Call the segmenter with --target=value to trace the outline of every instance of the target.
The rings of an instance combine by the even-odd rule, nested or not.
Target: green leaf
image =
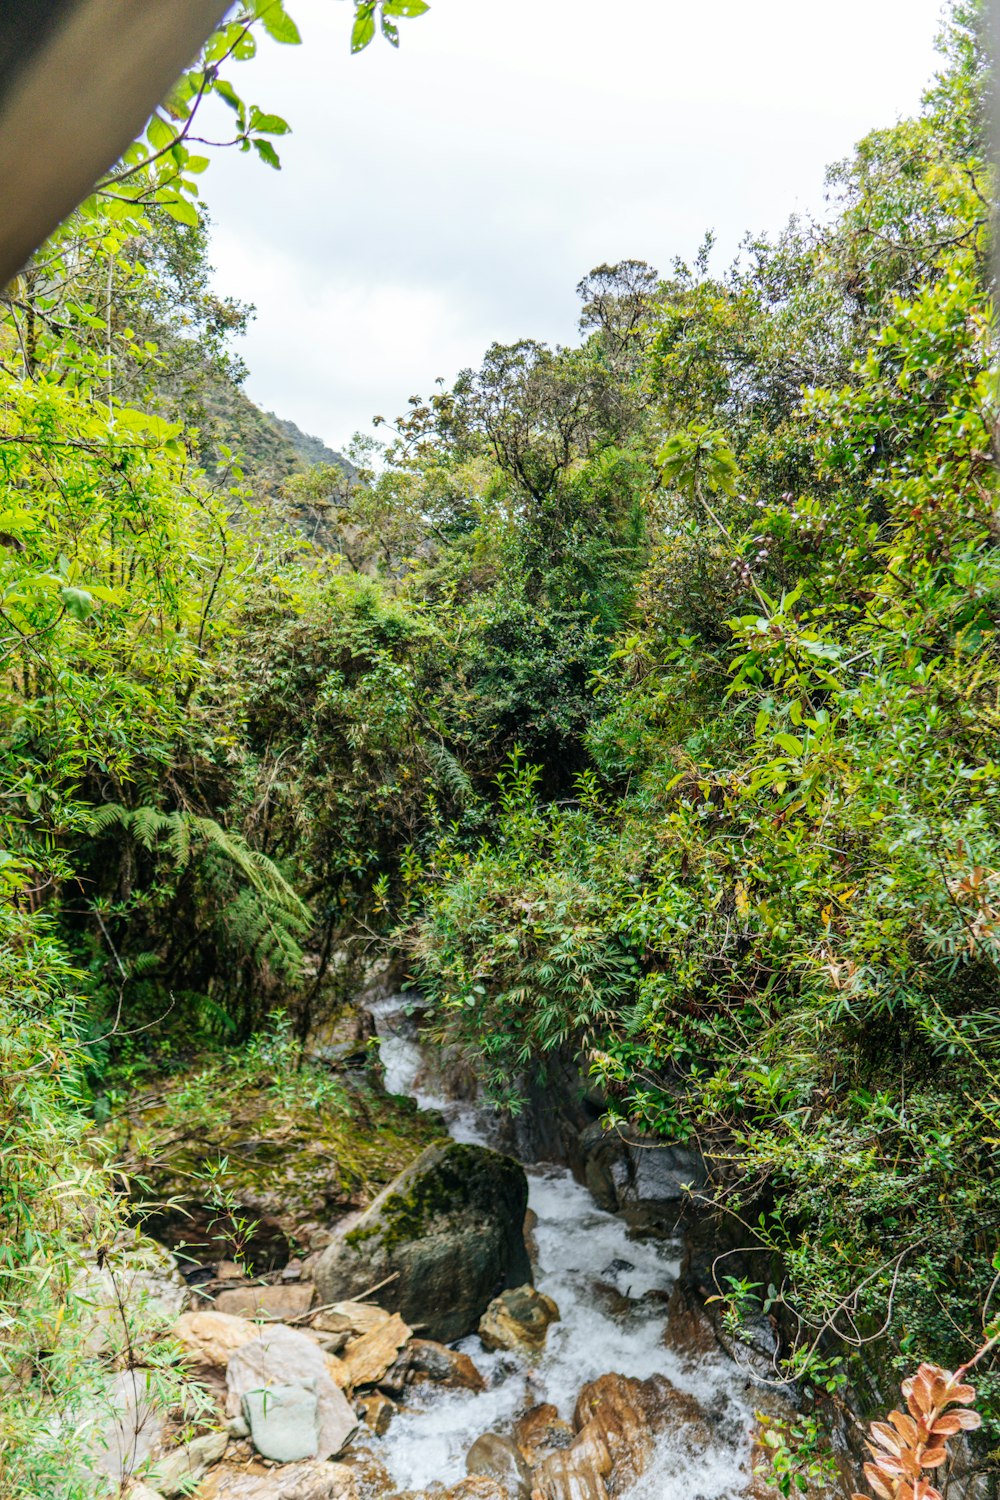
[[[249,124],[250,131],[274,135],[283,135],[290,132],[290,127],[284,119],[276,115],[262,112],[257,106],[252,106]]]
[[[801,755],[804,749],[803,741],[796,736],[785,733],[777,733],[774,738],[777,745],[788,754],[796,757]]]
[[[146,136],[154,150],[158,152],[167,149],[174,141],[177,135],[177,130],[158,114],[154,114],[149,121],[146,132]]]
[[[264,139],[254,139],[253,145],[261,159],[273,168],[279,171],[281,165],[279,156],[270,142]]]
[[[225,79],[217,78],[214,84],[214,91],[237,113],[243,109],[243,102],[229,83]]]
[[[72,617],[81,622],[86,621],[94,612],[96,607],[93,597],[88,591],[74,587],[65,587],[60,590],[60,596],[66,610]]]
[[[273,40],[284,45],[295,45],[301,43],[301,36],[295,23],[285,12],[280,0],[263,0],[258,12],[263,27]]]
[[[161,205],[169,216],[176,221],[190,227],[197,227],[200,222],[198,212],[194,205],[179,197],[170,200],[162,201]]]
[[[399,28],[387,17],[383,11],[381,18],[381,28],[383,37],[394,47],[399,47]]]
[[[383,7],[383,15],[395,17],[415,18],[427,12],[431,6],[423,0],[385,0]]]
[[[351,37],[351,48],[352,54],[356,54],[368,46],[375,36],[374,6],[365,6],[358,14],[355,20]]]

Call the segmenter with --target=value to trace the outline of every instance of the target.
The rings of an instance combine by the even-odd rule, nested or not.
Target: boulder
[[[261,1456],[278,1463],[290,1463],[317,1457],[319,1441],[319,1413],[315,1379],[304,1379],[298,1384],[270,1384],[260,1389],[247,1391],[242,1397],[242,1407],[254,1447]]]
[[[550,1454],[534,1471],[532,1477],[532,1500],[608,1500],[608,1490],[605,1481],[612,1472],[613,1461],[595,1424],[587,1424],[567,1449]]]
[[[173,1333],[193,1363],[214,1368],[225,1368],[234,1350],[258,1337],[260,1331],[257,1325],[244,1318],[212,1311],[183,1313],[174,1326]]]
[[[383,1461],[369,1448],[352,1444],[348,1453],[344,1456],[343,1463],[352,1473],[358,1500],[383,1500],[384,1496],[395,1495],[397,1487]]]
[[[350,1341],[344,1350],[342,1361],[348,1384],[352,1387],[377,1384],[396,1361],[400,1350],[405,1346],[411,1335],[411,1331],[398,1314],[391,1314],[385,1321]]]
[[[501,1290],[531,1282],[531,1270],[522,1235],[528,1184],[522,1167],[511,1159],[479,1146],[447,1142],[430,1147],[388,1186],[351,1230],[337,1236],[316,1262],[315,1279],[323,1303],[352,1298],[384,1282],[373,1294],[386,1310],[399,1312],[409,1325],[420,1326],[433,1339],[447,1344],[473,1332],[488,1304]]]
[[[579,1142],[583,1163],[581,1176],[600,1208],[622,1214],[639,1227],[673,1233],[690,1202],[689,1187],[702,1188],[709,1181],[704,1159],[696,1149],[680,1143],[665,1143],[624,1125],[607,1131],[599,1121],[581,1132]]]
[[[244,1415],[257,1450],[273,1449],[280,1441],[274,1422],[279,1420],[295,1426],[295,1444],[301,1449],[305,1442],[304,1434],[311,1420],[311,1455],[323,1460],[339,1453],[357,1428],[359,1420],[330,1374],[327,1359],[316,1343],[302,1332],[277,1325],[260,1332],[260,1336],[234,1350],[226,1372],[228,1416]],[[279,1413],[273,1420],[267,1403],[274,1392]]]
[[[574,1430],[571,1424],[561,1419],[555,1406],[550,1404],[541,1404],[532,1408],[517,1421],[514,1428],[514,1437],[529,1467],[535,1467],[551,1454],[568,1448],[574,1440]]]
[[[488,1351],[517,1350],[534,1354],[544,1347],[549,1326],[560,1318],[558,1306],[551,1298],[537,1291],[530,1284],[504,1291],[492,1301],[480,1321],[478,1329],[479,1336]]]
[[[154,1465],[148,1476],[159,1494],[167,1500],[189,1492],[191,1481],[200,1477],[209,1466],[219,1461],[225,1453],[229,1439],[229,1432],[210,1432],[196,1438],[172,1450]]]
[[[454,1389],[465,1389],[478,1392],[486,1389],[485,1380],[469,1356],[430,1340],[412,1339],[402,1355],[386,1374],[380,1383],[381,1388],[393,1394],[401,1394],[407,1385],[430,1382]]]
[[[67,1296],[77,1316],[87,1354],[93,1356],[126,1350],[131,1338],[131,1324],[137,1316],[150,1331],[168,1328],[190,1303],[190,1292],[173,1255],[152,1241],[146,1240],[124,1247],[116,1247],[108,1261],[99,1267],[95,1260],[75,1277]]]
[[[696,1362],[717,1351],[719,1345],[714,1326],[700,1301],[678,1281],[673,1287],[667,1309],[667,1318],[662,1340],[663,1344],[689,1362]]]
[[[249,1319],[283,1321],[300,1317],[308,1312],[314,1299],[315,1289],[309,1281],[276,1285],[241,1286],[220,1291],[214,1298],[215,1312]]]
[[[161,1446],[166,1428],[166,1408],[157,1391],[155,1372],[143,1369],[125,1369],[108,1381],[106,1407],[95,1423],[92,1436],[92,1467],[96,1472],[106,1475],[117,1485],[137,1471],[143,1469],[154,1452]]]
[[[467,1474],[483,1476],[496,1480],[507,1490],[511,1500],[530,1500],[532,1484],[531,1471],[515,1441],[511,1438],[490,1432],[479,1437],[469,1450],[466,1459]]]
[[[513,1500],[505,1486],[495,1479],[487,1476],[474,1475],[434,1495],[434,1500]]]
[[[293,1464],[274,1469],[254,1464],[250,1468],[218,1467],[204,1480],[195,1493],[195,1500],[358,1500],[352,1472],[346,1465],[313,1461]]]
[[[712,1423],[696,1398],[675,1388],[664,1376],[654,1376],[644,1381],[609,1373],[586,1385],[579,1394],[574,1413],[574,1423],[581,1437],[585,1434],[596,1452],[602,1443],[612,1462],[606,1485],[612,1495],[622,1494],[646,1471],[654,1452],[656,1437],[662,1432],[683,1427],[685,1438],[701,1450],[712,1440]]]

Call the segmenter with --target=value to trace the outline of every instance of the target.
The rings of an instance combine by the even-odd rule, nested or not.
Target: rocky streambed
[[[605,1211],[564,1166],[527,1163],[528,1221],[534,1286],[559,1312],[537,1348],[489,1349],[477,1333],[458,1343],[484,1376],[485,1390],[445,1390],[429,1384],[409,1393],[406,1406],[377,1444],[380,1456],[400,1489],[410,1491],[461,1485],[471,1467],[506,1479],[512,1500],[535,1493],[542,1500],[596,1500],[628,1493],[640,1500],[724,1500],[773,1493],[753,1471],[762,1464],[758,1410],[781,1407],[781,1398],[764,1386],[755,1387],[720,1347],[705,1315],[679,1295],[680,1241],[664,1233],[637,1232],[635,1218]],[[395,996],[374,1007],[387,1088],[445,1116],[454,1141],[494,1147],[501,1141],[500,1121],[473,1100],[448,1098],[418,1042],[406,1000]],[[630,1174],[614,1161],[607,1173],[621,1185]]]
[[[136,1500],[191,1494],[205,1500],[634,1500],[778,1500],[766,1478],[762,1422],[794,1415],[781,1391],[727,1354],[680,1270],[679,1181],[691,1164],[668,1149],[640,1151],[584,1124],[576,1173],[551,1161],[512,1159],[510,1127],[475,1099],[471,1083],[421,1047],[409,1000],[398,995],[371,1006],[387,1092],[411,1097],[430,1120],[430,1144],[367,1206],[338,1216],[332,1231],[318,1229],[295,1255],[260,1276],[225,1258],[188,1266],[186,1281],[167,1264],[140,1272],[135,1289],[163,1307],[202,1405],[194,1422],[159,1402],[133,1367],[114,1377],[115,1420],[101,1428],[94,1464]]]

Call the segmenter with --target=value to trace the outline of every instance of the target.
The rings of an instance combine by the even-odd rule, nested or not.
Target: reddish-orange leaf
[[[879,1500],[896,1500],[896,1489],[891,1487],[881,1476],[875,1465],[870,1463],[865,1463],[863,1467],[866,1478]]]
[[[899,1435],[894,1428],[883,1422],[872,1422],[871,1429],[874,1438],[890,1453],[896,1456],[901,1454],[905,1445]]]
[[[896,1428],[907,1442],[911,1444],[915,1442],[918,1436],[918,1428],[912,1417],[897,1410],[893,1410],[889,1415],[889,1420]]]

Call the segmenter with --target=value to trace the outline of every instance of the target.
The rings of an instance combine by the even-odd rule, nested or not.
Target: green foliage
[[[998,1119],[997,783],[998,593],[995,336],[984,275],[990,178],[976,142],[980,66],[975,18],[955,13],[947,66],[919,119],[873,135],[831,177],[841,196],[837,218],[760,243],[723,279],[681,265],[649,295],[629,350],[640,366],[614,445],[655,470],[635,488],[645,531],[615,640],[594,636],[591,713],[574,721],[577,781],[551,802],[552,746],[528,740],[539,769],[501,775],[487,836],[468,818],[425,839],[414,860],[402,931],[442,1032],[482,1059],[486,1077],[508,1103],[532,1066],[563,1045],[587,1057],[613,1114],[670,1138],[695,1129],[727,1179],[726,1205],[786,1267],[775,1305],[788,1334],[788,1369],[821,1394],[854,1377],[929,1358],[954,1368],[978,1347],[993,1315]],[[457,393],[475,421],[463,431],[449,407],[450,442],[470,444],[480,422],[504,479],[507,510],[494,530],[498,577],[513,559],[526,596],[547,603],[567,564],[545,518],[569,515],[577,481],[608,436],[582,350],[563,362],[527,343],[501,352]],[[475,643],[497,661],[489,698],[506,733],[534,735],[528,683],[485,631]],[[981,1384],[991,1422],[997,1422],[997,1374],[988,1365]],[[544,679],[545,652],[536,650],[541,696],[553,710],[561,692]]]
[[[895,1364],[962,1363],[994,1321],[1000,1119],[1000,824],[996,338],[984,277],[988,251],[978,10],[957,9],[947,26],[945,65],[918,118],[874,134],[831,173],[834,213],[748,245],[728,273],[711,274],[709,247],[663,279],[640,261],[597,267],[582,283],[579,343],[555,350],[530,339],[489,349],[482,363],[352,450],[353,469],[247,407],[226,342],[246,311],[210,290],[191,124],[209,92],[230,107],[237,145],[275,166],[286,123],[235,94],[228,66],[252,54],[255,28],[284,43],[298,37],[281,5],[258,6],[228,21],[116,172],[4,295],[0,350],[1,893],[4,897],[4,1229],[2,1356],[24,1433],[20,1493],[42,1493],[53,1463],[52,1392],[74,1417],[103,1373],[82,1360],[57,1267],[79,1258],[84,1213],[115,1244],[122,1229],[85,1113],[120,1112],[127,1089],[169,1069],[169,1115],[220,1130],[243,1090],[289,1120],[304,1101],[333,1124],[352,1193],[375,1158],[347,1150],[356,1102],[301,1059],[303,1037],[353,986],[365,947],[394,927],[442,1036],[476,1061],[496,1098],[516,1110],[525,1082],[581,1058],[613,1117],[663,1137],[701,1141],[725,1180],[724,1200],[781,1275],[735,1272],[723,1295],[734,1334],[758,1296],[783,1329],[786,1370],[819,1400],[886,1383]],[[226,1148],[199,1168],[228,1244],[253,1238]],[[825,1464],[812,1416],[770,1440],[779,1489]],[[363,0],[354,10],[356,51],[425,8]],[[984,1357],[979,1382],[995,1433],[1000,1377]],[[417,1138],[381,1116],[396,1153]]]

